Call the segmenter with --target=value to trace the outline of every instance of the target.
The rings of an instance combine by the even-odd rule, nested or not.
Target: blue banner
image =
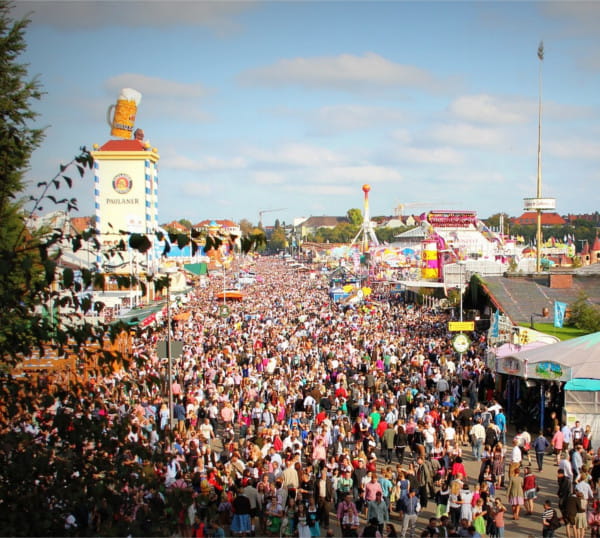
[[[567,307],[567,303],[556,301],[554,303],[554,327],[558,328],[562,328]]]
[[[497,310],[493,315],[492,320],[491,333],[491,337],[495,337],[495,338],[499,337],[499,310]]]

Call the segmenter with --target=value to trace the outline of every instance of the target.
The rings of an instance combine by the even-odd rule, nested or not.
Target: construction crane
[[[430,207],[436,204],[435,202],[420,202],[418,203],[400,203],[394,208],[394,212],[395,216],[400,217],[404,216],[404,210],[408,208],[419,207]]]
[[[273,209],[259,210],[258,214],[259,216],[258,224],[258,228],[262,228],[263,227],[262,222],[262,218],[263,214],[272,212],[281,211],[287,210],[287,208],[276,208],[278,209]]]

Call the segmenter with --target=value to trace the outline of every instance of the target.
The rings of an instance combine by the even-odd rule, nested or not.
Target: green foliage
[[[2,61],[0,72],[0,108],[1,112],[0,131],[0,219],[3,228],[8,224],[12,230],[21,228],[19,221],[20,216],[17,210],[21,208],[21,202],[14,196],[24,188],[23,172],[29,165],[31,154],[40,144],[44,135],[43,130],[32,127],[38,115],[32,108],[32,102],[40,99],[42,95],[38,79],[28,79],[27,65],[18,62],[18,58],[24,51],[26,47],[24,36],[29,20],[12,21],[9,16],[11,5],[3,0],[0,4],[0,57]],[[5,248],[12,244],[13,237],[3,234],[0,241],[5,240],[9,243],[0,243],[0,248]]]
[[[483,219],[483,221],[488,227],[492,227],[497,228],[500,223],[500,217],[504,215],[504,224],[506,229],[510,222],[510,218],[507,213],[497,213],[492,215],[486,219]]]
[[[449,304],[452,306],[458,306],[460,303],[460,295],[461,297],[460,291],[456,288],[450,288],[452,289],[448,289],[448,296],[447,296]]]
[[[288,245],[286,235],[284,229],[276,225],[272,233],[268,244],[269,250],[273,252],[277,252],[287,248]]]
[[[239,223],[240,230],[243,236],[244,235],[251,235],[254,229],[253,225],[250,221],[246,219],[242,219]]]
[[[567,325],[568,325],[589,333],[600,331],[600,308],[592,304],[584,293],[581,293],[576,301],[570,305],[570,314],[567,319]]]
[[[75,199],[57,195],[73,188],[72,171],[81,177],[94,166],[92,155],[84,148],[68,163],[60,165],[57,173],[50,180],[37,183],[39,195],[30,198],[31,209],[28,215],[24,210],[27,201],[18,199],[24,189],[23,174],[28,167],[31,152],[39,146],[43,133],[29,126],[36,116],[28,104],[41,96],[37,83],[26,81],[26,69],[15,61],[25,48],[23,36],[27,21],[12,22],[8,16],[9,4],[0,0],[0,102],[2,109],[0,132],[0,361],[4,373],[38,349],[43,353],[52,349],[60,356],[71,350],[77,353],[77,366],[89,366],[87,351],[94,344],[101,349],[107,339],[114,342],[126,327],[121,323],[110,325],[88,320],[88,314],[101,312],[103,304],[92,300],[91,290],[104,288],[108,276],[115,279],[119,287],[143,286],[136,276],[128,274],[107,275],[82,267],[78,274],[62,260],[63,251],[90,248],[94,254],[101,252],[107,264],[119,264],[128,248],[145,253],[152,243],[146,234],[124,234],[113,248],[102,252],[94,229],[76,233],[68,225],[68,215],[78,206]],[[109,426],[108,418],[92,414],[92,406],[113,406],[104,399],[92,402],[95,384],[82,384],[71,378],[50,393],[50,386],[32,385],[28,378],[16,380],[5,374],[0,385],[0,400],[4,405],[3,420],[17,424],[16,416],[38,409],[40,413],[23,419],[40,433],[28,433],[22,428],[3,427],[0,433],[0,503],[0,528],[6,536],[41,536],[92,535],[92,530],[65,528],[65,518],[84,504],[91,509],[97,503],[106,503],[106,517],[98,524],[97,533],[103,536],[145,535],[168,536],[176,534],[179,510],[190,504],[192,489],[166,492],[166,503],[152,510],[142,507],[136,520],[120,517],[134,505],[126,498],[124,485],[131,480],[133,487],[158,485],[161,479],[154,471],[154,463],[161,467],[165,462],[161,450],[154,453],[139,443],[124,446],[134,452],[148,450],[144,458],[151,463],[150,469],[142,469],[134,459],[125,466],[121,450],[113,462],[104,455],[104,449],[112,451],[116,439],[124,439],[130,418],[121,416],[116,407],[109,408],[114,420]],[[99,375],[112,371],[114,361],[121,362],[125,371],[118,390],[125,394],[142,392],[136,380],[127,376],[128,364],[118,351],[102,350],[94,367]],[[63,221],[33,233],[28,225],[28,217],[42,212],[48,206],[64,210]],[[264,234],[258,232],[241,238],[241,251],[246,252],[264,243]],[[205,238],[192,234],[174,237],[178,245],[192,243],[197,246]],[[166,286],[169,276],[148,280],[159,290]],[[235,244],[237,237],[210,237],[214,246],[225,241]],[[97,448],[86,453],[81,447],[90,440]],[[60,410],[49,410],[56,400],[65,404]],[[159,232],[155,237],[169,247],[165,237]],[[67,409],[77,409],[76,413],[68,414]]]
[[[363,220],[363,216],[361,210],[356,208],[352,208],[347,211],[347,216],[349,220],[351,225],[355,226],[359,226],[361,225]]]
[[[565,325],[561,328],[554,327],[553,323],[543,323],[536,320],[534,324],[536,331],[542,332],[556,337],[563,341],[579,337],[590,333],[572,326]],[[529,322],[525,324],[520,325],[527,328],[531,327]]]
[[[411,228],[409,227],[395,227],[391,228],[387,227],[379,227],[375,229],[375,233],[379,241],[383,243],[391,243],[395,241],[395,237],[401,233]]]
[[[193,226],[191,221],[187,219],[183,218],[178,220],[178,223],[182,225],[189,230],[191,230]]]
[[[319,228],[314,235],[308,237],[308,241],[314,241],[324,243],[348,243],[352,241],[360,229],[360,225],[354,225],[346,222],[342,222],[333,228]]]

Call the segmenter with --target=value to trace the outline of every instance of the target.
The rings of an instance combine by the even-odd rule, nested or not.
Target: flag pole
[[[537,197],[539,200],[542,196],[542,174],[541,151],[541,129],[542,107],[542,66],[544,55],[544,48],[543,41],[541,41],[538,48],[537,54],[540,61],[539,66],[539,91],[538,114],[538,138],[537,161]],[[542,228],[541,224],[542,216],[542,210],[538,207],[536,221],[537,225],[536,236],[537,240],[536,257],[536,273],[540,273],[541,269]]]

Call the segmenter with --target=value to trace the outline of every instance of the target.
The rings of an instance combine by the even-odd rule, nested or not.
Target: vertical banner
[[[360,269],[360,253],[358,250],[354,250],[352,258],[353,258],[353,268],[355,273],[358,273]]]
[[[554,327],[558,328],[562,328],[566,311],[567,304],[563,302],[555,301],[554,304]]]
[[[491,336],[495,338],[499,337],[499,310],[496,310],[492,317]]]

